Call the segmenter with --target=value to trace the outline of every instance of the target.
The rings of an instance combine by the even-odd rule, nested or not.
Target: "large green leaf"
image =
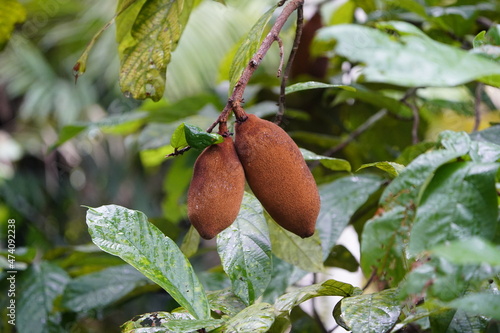
[[[485,264],[459,265],[453,264],[441,257],[437,256],[433,256],[426,261],[420,262],[414,266],[412,271],[406,276],[404,281],[400,285],[400,293],[401,299],[424,293],[430,301],[433,298],[447,302],[451,301],[464,295],[467,290],[478,288],[485,285],[489,285],[488,280],[496,277],[500,271],[500,267],[495,267]]]
[[[271,239],[273,253],[279,258],[288,262],[304,270],[312,272],[319,272],[324,270],[321,243],[320,238],[317,231],[313,236],[306,238],[302,238],[288,231],[281,227],[268,216],[267,215]]]
[[[402,306],[397,296],[397,290],[393,289],[389,289],[377,293],[347,297],[341,300],[335,307],[334,314],[337,323],[349,331],[364,333],[381,332],[386,332],[395,325],[401,312]]]
[[[248,332],[263,333],[267,332],[272,325],[275,319],[275,309],[269,303],[256,303],[246,308],[230,319],[221,327],[213,331],[218,333],[229,332]]]
[[[383,180],[376,176],[364,175],[352,176],[341,178],[331,183],[320,186],[321,208],[316,227],[318,230],[322,245],[323,259],[327,258],[332,249],[342,232],[348,224],[352,215],[367,201],[371,194],[378,190],[382,184]]]
[[[245,193],[239,214],[234,223],[217,236],[217,248],[224,269],[231,279],[233,292],[243,300],[248,305],[253,303],[263,293],[270,281],[272,271],[271,244],[266,220],[263,213],[263,208],[257,199],[251,194]]]
[[[477,237],[460,239],[440,245],[432,249],[431,252],[446,259],[447,260],[456,264],[479,264],[486,263],[493,266],[500,266],[500,249],[484,239]]]
[[[409,226],[412,219],[412,211],[405,210],[403,206],[398,206],[393,209],[375,217],[366,223],[362,233],[361,244],[361,266],[365,274],[370,275],[374,270],[380,278],[390,281],[392,285],[397,285],[404,277],[408,269],[405,257],[406,249],[406,245],[409,235]]]
[[[494,236],[497,225],[498,211],[497,193],[495,187],[495,177],[499,164],[482,164],[471,162],[461,162],[445,165],[439,168],[422,195],[418,208],[410,237],[409,248],[410,255],[415,255],[447,241],[478,236],[490,239]]]
[[[197,319],[206,319],[210,318],[209,304],[203,287],[196,276],[190,263],[182,253],[174,241],[162,234],[160,230],[150,223],[142,212],[131,210],[115,205],[108,205],[97,208],[89,208],[87,212],[87,222],[93,242],[103,250],[119,257],[133,266],[147,277],[162,287],[182,306],[186,309]]]
[[[93,273],[82,276],[71,281],[67,286],[64,292],[62,302],[63,306],[75,312],[86,311],[95,308],[103,307],[125,296],[135,288],[149,283],[145,276],[129,265],[122,265],[109,268]]]
[[[121,15],[117,17],[117,39],[119,43],[119,50],[121,63],[120,78],[120,86],[125,95],[138,99],[150,98],[155,101],[161,100],[165,88],[166,68],[171,58],[171,54],[175,49],[186,24],[194,4],[194,0],[180,0],[176,1],[166,0],[151,0],[143,3],[134,20],[132,25],[120,23],[122,19],[130,23],[135,11],[131,16]]]
[[[361,62],[364,66],[362,76],[366,82],[381,82],[410,87],[427,86],[454,86],[477,80],[496,86],[500,86],[500,64],[477,54],[467,52],[459,48],[440,43],[433,40],[409,23],[403,22],[388,22],[380,27],[384,29],[389,28],[400,33],[399,37],[375,29],[359,25],[338,25],[319,29],[316,39],[324,50],[333,50],[338,54],[356,62]]]
[[[20,295],[16,304],[16,328],[18,333],[46,333],[51,332],[51,325],[57,326],[58,320],[54,315],[54,302],[56,298],[62,294],[67,284],[70,280],[69,276],[63,269],[56,265],[48,262],[42,262],[34,265],[23,274],[23,279],[19,285]]]
[[[277,7],[277,5],[273,5],[266,13],[264,13],[251,29],[241,43],[232,62],[229,72],[229,80],[230,82],[229,93],[231,93],[242,73],[244,68],[246,67],[259,46],[261,41],[263,32]]]
[[[270,303],[274,303],[278,297],[284,294],[288,287],[296,282],[309,273],[309,272],[301,269],[296,266],[281,259],[274,255],[272,256],[273,263],[273,269],[272,273],[271,280],[266,290],[263,295],[263,301]]]
[[[460,309],[466,312],[479,315],[490,317],[495,319],[500,320],[500,294],[480,293],[472,293],[460,298],[455,300],[447,304],[448,306]]]
[[[443,145],[452,149],[437,150],[431,151],[420,155],[414,160],[400,173],[398,177],[394,179],[384,191],[381,197],[380,202],[384,205],[386,209],[398,205],[404,205],[408,206],[417,202],[420,188],[433,173],[442,165],[468,153],[470,141],[465,133],[454,133],[445,140]],[[451,140],[453,137],[453,142],[461,142],[463,143],[454,145]]]
[[[0,3],[0,51],[3,49],[9,40],[14,29],[16,24],[20,23],[25,21],[26,17],[26,11],[22,4],[21,4],[16,0],[2,0]]]

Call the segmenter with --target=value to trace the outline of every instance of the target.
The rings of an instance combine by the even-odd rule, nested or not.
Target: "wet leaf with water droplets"
[[[142,212],[131,210],[115,205],[108,205],[97,208],[89,208],[87,212],[87,222],[93,242],[103,250],[111,254],[118,256],[163,288],[182,306],[198,319],[210,319],[210,314],[208,300],[203,287],[195,274],[191,265],[173,240],[163,235],[161,231],[148,221],[146,216]]]
[[[217,236],[217,248],[225,271],[231,279],[233,292],[238,296],[247,304],[253,303],[265,290],[270,281],[272,270],[271,248],[268,227],[263,212],[263,208],[257,199],[252,195],[245,193],[239,214],[235,222]]]

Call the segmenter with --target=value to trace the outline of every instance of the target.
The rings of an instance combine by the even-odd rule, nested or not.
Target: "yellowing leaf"
[[[0,0],[0,50],[2,50],[5,46],[9,40],[14,29],[15,24],[20,23],[25,21],[26,17],[26,12],[24,7],[16,0]]]
[[[117,18],[117,37],[119,44],[119,51],[121,63],[120,76],[120,86],[125,95],[137,99],[151,98],[154,102],[162,98],[165,87],[166,68],[171,58],[171,54],[175,49],[186,24],[195,0],[152,0],[144,3],[133,20],[138,4],[133,6],[130,13],[126,12]]]

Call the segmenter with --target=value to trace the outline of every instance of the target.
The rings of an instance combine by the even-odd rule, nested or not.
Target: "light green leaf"
[[[181,250],[187,258],[189,258],[196,254],[198,250],[200,241],[200,236],[196,229],[191,225],[188,231],[184,237],[183,241],[180,247]]]
[[[471,162],[460,162],[441,166],[426,188],[420,201],[410,237],[409,248],[410,255],[415,255],[447,241],[478,236],[490,239],[494,236],[497,224],[498,214],[498,206],[495,185],[495,177],[499,164],[482,164]]]
[[[262,301],[270,303],[274,303],[279,296],[283,295],[288,287],[296,282],[309,273],[309,272],[301,269],[273,255],[272,259],[273,263],[273,268],[271,280],[263,296]]]
[[[312,272],[320,272],[324,270],[320,236],[319,236],[317,231],[313,236],[306,238],[302,238],[282,228],[267,215],[271,238],[272,250],[277,257],[290,263],[304,270]]]
[[[166,68],[171,58],[171,54],[175,49],[186,24],[194,4],[194,0],[180,0],[176,1],[162,0],[154,0],[144,2],[132,25],[128,25],[129,32],[119,20],[130,20],[130,16],[118,16],[117,21],[120,29],[117,30],[117,37],[119,44],[119,51],[121,63],[120,78],[120,86],[125,95],[137,99],[151,98],[152,100],[157,101],[162,98],[165,87],[166,73]]]
[[[362,290],[347,283],[342,282],[331,279],[321,283],[299,288],[280,297],[279,297],[274,306],[276,311],[289,313],[293,308],[306,301],[312,298],[322,296],[342,296],[344,297],[362,294]]]
[[[351,172],[351,166],[349,162],[345,160],[341,159],[324,156],[318,155],[306,149],[300,148],[301,154],[302,152],[303,158],[307,161],[320,161],[322,165],[329,169],[336,171],[346,171]]]
[[[367,201],[371,194],[378,190],[382,184],[383,180],[377,176],[369,175],[354,176],[344,177],[328,184],[321,185],[319,188],[321,199],[321,209],[316,225],[322,246],[323,260],[327,258],[342,232],[348,224],[352,215]]]
[[[457,308],[469,313],[479,315],[490,317],[494,319],[500,320],[500,295],[496,294],[480,293],[471,293],[461,298],[454,300],[446,305],[452,307]]]
[[[108,205],[97,208],[89,208],[87,212],[87,222],[93,242],[103,250],[107,252],[120,257],[167,291],[177,302],[191,313],[197,319],[210,319],[210,312],[207,298],[203,287],[196,276],[190,263],[171,239],[163,235],[160,230],[148,222],[147,218],[142,212],[131,210],[115,205]]]
[[[224,269],[230,278],[232,283],[232,290],[238,296],[248,305],[253,303],[263,293],[270,281],[272,272],[271,243],[266,220],[263,213],[263,208],[257,199],[252,195],[245,193],[239,214],[234,223],[217,235],[217,248]]]
[[[232,62],[229,72],[229,80],[230,82],[229,93],[230,95],[243,71],[260,45],[263,33],[266,26],[277,7],[277,5],[273,5],[266,13],[264,13],[251,29],[245,38],[241,43]]]
[[[189,333],[195,333],[204,328],[208,330],[212,330],[222,325],[223,321],[219,319],[211,319],[197,320],[187,313],[181,312],[174,312],[170,313],[166,312],[155,312],[143,314],[125,323],[121,327],[121,332],[126,333]]]
[[[294,84],[285,88],[285,94],[289,94],[300,91],[314,89],[336,88],[351,91],[356,91],[355,87],[344,85],[332,84],[328,84],[321,82],[311,81],[307,81],[309,82],[302,82]]]
[[[44,262],[32,266],[23,274],[23,278],[19,285],[19,297],[16,301],[16,328],[18,332],[42,333],[49,332],[52,325],[57,326],[60,320],[54,316],[54,302],[56,298],[62,294],[67,284],[70,280],[69,276],[63,269],[56,265],[48,262]]]
[[[219,333],[228,332],[248,332],[263,333],[267,332],[272,325],[275,319],[275,309],[269,303],[257,303],[246,308],[230,319],[221,327],[214,331]]]
[[[382,27],[386,28],[388,23],[394,30],[402,32],[397,40],[393,35],[375,29],[359,25],[340,25],[323,28],[318,31],[316,41],[322,49],[326,51],[333,50],[339,55],[346,57],[352,61],[361,63],[365,65],[362,72],[362,78],[369,82],[381,82],[410,87],[429,86],[454,86],[477,80],[500,87],[500,64],[479,55],[467,52],[459,48],[440,43],[432,40],[409,23],[403,22],[388,22]]]
[[[408,268],[406,262],[405,255],[408,238],[409,228],[412,216],[410,211],[406,211],[403,206],[396,206],[396,207],[377,216],[367,222],[364,227],[361,239],[361,266],[365,274],[370,275],[374,269],[380,278],[391,282],[391,286],[396,285],[402,280],[406,273]]]
[[[95,308],[100,308],[106,306],[123,297],[137,287],[147,284],[148,280],[142,274],[132,267],[128,265],[121,265],[112,267],[93,273],[82,276],[70,281],[64,292],[62,302],[63,306],[75,312],[86,311]]]
[[[16,24],[24,22],[26,19],[26,11],[22,4],[15,0],[2,0],[0,3],[0,51],[4,49],[5,46],[9,40],[14,29]]]
[[[394,162],[390,162],[384,161],[386,162],[379,162],[364,164],[360,167],[357,171],[370,167],[376,167],[382,170],[387,172],[390,176],[394,178],[398,176],[400,172],[404,170],[405,166]]]
[[[223,142],[224,138],[220,135],[215,133],[208,133],[197,126],[191,125],[184,123],[184,129],[185,137],[187,142],[192,148],[199,149],[203,149],[213,144],[217,144]]]
[[[347,297],[341,300],[336,306],[334,312],[335,319],[339,325],[347,330],[361,333],[386,332],[394,326],[397,321],[401,311],[402,307],[398,299],[397,290],[393,289],[389,289],[377,293]]]
[[[471,264],[477,264],[486,263],[493,266],[500,266],[500,249],[490,242],[478,237],[473,237],[471,238],[461,239],[440,245],[432,249],[431,252],[446,259],[452,263],[464,265]]]
[[[188,146],[188,144],[186,140],[185,131],[185,123],[181,123],[174,131],[171,136],[170,145],[175,148],[178,149],[184,148],[184,147]]]
[[[217,291],[208,293],[208,298],[210,306],[213,311],[218,311],[231,317],[235,315],[246,308],[246,305],[242,302],[240,298],[231,291],[227,289]]]
[[[387,187],[382,194],[380,201],[383,206],[387,209],[399,205],[409,205],[418,201],[419,190],[429,177],[442,165],[468,153],[468,148],[461,151],[439,150],[431,151],[420,155],[407,166]]]

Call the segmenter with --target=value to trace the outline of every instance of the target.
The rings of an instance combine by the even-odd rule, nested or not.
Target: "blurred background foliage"
[[[21,270],[40,260],[50,261],[63,268],[68,277],[75,278],[124,262],[91,246],[82,205],[93,207],[111,203],[141,210],[168,236],[180,243],[189,227],[185,210],[185,196],[198,152],[192,151],[174,159],[164,159],[164,148],[177,125],[185,121],[206,129],[226,103],[229,66],[238,46],[245,34],[274,1],[248,1],[226,0],[225,5],[215,1],[201,1],[193,12],[167,71],[167,85],[164,99],[157,103],[135,101],[124,97],[118,87],[119,68],[113,26],[103,34],[91,53],[86,72],[75,85],[72,67],[93,34],[113,17],[116,1],[22,0],[27,20],[16,27],[11,39],[0,54],[0,239],[5,239],[6,220],[16,219],[17,262]],[[464,50],[474,49],[488,58],[499,59],[500,27],[494,23],[500,16],[499,1],[451,0],[400,1],[384,0],[338,0],[334,1],[306,1],[304,34],[290,83],[311,80],[356,86],[357,92],[334,89],[317,89],[289,94],[283,125],[300,146],[317,153],[347,159],[355,170],[365,163],[394,160],[407,165],[413,154],[401,154],[406,148],[415,144],[422,149],[444,129],[472,132],[477,111],[481,116],[479,130],[499,121],[500,94],[498,89],[474,82],[448,87],[415,87],[358,80],[360,67],[358,62],[334,53],[318,54],[312,39],[319,27],[352,23],[373,27],[379,21],[400,20],[416,25],[434,40]],[[173,301],[157,287],[137,279],[133,293],[109,306],[61,312],[66,328],[75,332],[111,332],[135,314],[163,309]],[[274,45],[247,88],[245,98],[247,111],[271,119],[277,110],[279,79],[275,77],[279,61],[278,48]],[[208,242],[192,261],[201,276],[207,275],[205,283],[223,287],[229,281],[223,279]],[[313,171],[319,183],[347,175],[318,166]],[[290,19],[282,35],[287,54],[294,36],[295,23]],[[415,133],[413,113],[418,111],[420,122]],[[366,129],[354,139],[350,138],[364,124]],[[7,333],[11,328],[3,322],[0,330]],[[482,31],[489,31],[483,39],[474,38]],[[366,121],[383,110],[383,114],[372,122]],[[2,289],[6,282],[0,272]]]

